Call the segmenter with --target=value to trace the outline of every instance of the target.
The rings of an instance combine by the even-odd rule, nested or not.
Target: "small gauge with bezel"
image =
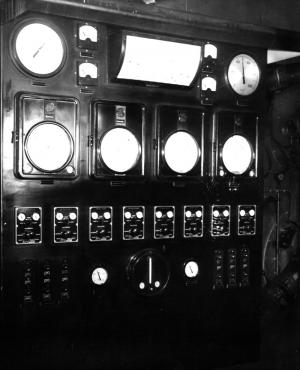
[[[239,54],[234,57],[231,61],[227,71],[227,75],[228,81],[231,87],[237,94],[242,96],[246,96],[250,95],[255,92],[258,86],[260,81],[261,73],[258,65],[254,58],[247,54]]]

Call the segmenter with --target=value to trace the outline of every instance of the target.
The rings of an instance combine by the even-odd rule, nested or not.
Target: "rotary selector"
[[[151,249],[147,249],[140,252],[133,256],[130,261],[128,268],[128,276],[135,291],[142,295],[148,296],[152,296],[161,293],[166,287],[168,283],[170,274],[169,270],[169,266],[167,261],[162,254],[155,250]]]

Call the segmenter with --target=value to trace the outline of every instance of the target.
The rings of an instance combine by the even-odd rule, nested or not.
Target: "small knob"
[[[99,216],[97,212],[93,212],[91,213],[91,217],[93,220],[97,220]]]
[[[70,220],[74,221],[75,219],[76,221],[77,216],[75,212],[70,212],[69,215]]]
[[[104,219],[108,220],[112,217],[111,216],[110,212],[106,211],[106,213],[105,211],[103,215]]]
[[[136,216],[138,219],[142,219],[143,217],[143,212],[139,211],[137,213],[136,211]]]
[[[214,218],[215,217],[219,217],[220,213],[218,210],[214,210],[213,213]]]
[[[185,215],[188,219],[189,218],[192,216],[192,212],[188,210],[189,211],[186,211]]]
[[[60,212],[59,211],[56,215],[56,219],[60,221],[63,219],[63,214]]]
[[[252,218],[255,214],[255,211],[256,210],[252,209],[249,211],[249,214]]]
[[[196,213],[196,217],[201,218],[202,216],[202,211],[201,210],[197,210]]]
[[[34,221],[38,221],[40,218],[40,217],[39,213],[35,212],[32,214],[32,218]]]
[[[156,218],[158,219],[162,218],[162,212],[161,211],[157,211],[156,214]]]
[[[229,215],[229,211],[228,210],[224,210],[223,212],[223,216],[226,217],[230,216]]]
[[[127,211],[127,213],[126,211],[124,215],[125,219],[131,219],[131,212]]]
[[[167,213],[167,217],[171,219],[171,217],[172,219],[174,215],[173,211],[168,211]]]
[[[240,216],[243,217],[244,217],[246,213],[244,209],[241,209],[240,212]]]
[[[22,222],[23,221],[27,218],[26,217],[24,213],[19,213],[18,216],[18,220]]]

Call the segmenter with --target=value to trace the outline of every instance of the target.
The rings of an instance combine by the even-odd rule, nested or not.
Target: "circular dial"
[[[238,135],[234,135],[227,139],[223,147],[221,155],[222,155],[223,164],[230,173],[237,175],[241,175],[247,171],[250,166],[253,159],[253,152],[252,147],[249,142],[244,136]]]
[[[107,270],[101,267],[99,267],[93,270],[91,278],[92,278],[92,282],[96,285],[104,285],[107,281],[108,277],[108,273]]]
[[[163,291],[167,284],[169,279],[169,269],[168,264],[164,257],[160,253],[155,250],[148,249],[139,253],[132,257],[128,269],[128,273],[133,287],[139,294],[148,296],[155,295]]]
[[[257,88],[260,80],[260,70],[256,61],[250,56],[246,54],[239,54],[232,59],[228,68],[228,80],[230,85],[235,92],[240,95],[245,96],[252,94]]]
[[[50,122],[44,122],[33,126],[27,134],[25,141],[25,152],[30,163],[36,168],[42,171],[47,172],[59,171],[65,167],[69,162],[73,154],[73,142],[70,134],[64,127],[59,124]]]
[[[201,154],[201,151],[197,142],[192,135],[184,131],[177,131],[169,136],[166,142],[164,149],[164,157],[168,166],[169,166],[171,170],[180,174],[184,174],[190,171],[194,168],[198,161]]]
[[[198,276],[199,272],[199,267],[197,262],[193,261],[189,261],[185,264],[184,268],[184,272],[186,277],[190,279],[196,278]]]
[[[65,53],[64,43],[58,33],[54,29],[47,25],[40,23],[31,23],[22,27],[19,31],[16,37],[14,46],[17,58],[22,67],[26,70],[38,76],[45,76],[53,74],[61,67],[64,59]]]
[[[107,132],[103,137],[101,141],[100,148],[100,154],[103,161],[107,167],[113,171],[121,173],[127,172],[135,166],[141,154],[141,148],[139,143],[137,139],[133,133],[126,128],[116,127]]]

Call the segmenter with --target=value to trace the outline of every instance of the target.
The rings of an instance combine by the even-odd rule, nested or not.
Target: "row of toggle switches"
[[[42,207],[15,207],[15,241],[17,245],[30,244],[38,244],[42,243]],[[53,213],[54,225],[54,243],[71,243],[78,242],[78,225],[79,211],[78,207],[54,207]],[[95,206],[89,208],[89,240],[92,242],[113,240],[113,206]],[[122,232],[123,240],[141,240],[145,238],[145,206],[124,206],[122,213]],[[175,237],[175,206],[153,206],[153,239],[171,239]],[[204,209],[202,205],[185,205],[183,208],[183,238],[199,238],[203,236]],[[231,205],[212,205],[210,208],[210,233],[212,237],[223,237],[230,236],[231,232]],[[238,216],[237,227],[237,235],[242,236],[255,235],[256,231],[256,205],[237,205]]]

